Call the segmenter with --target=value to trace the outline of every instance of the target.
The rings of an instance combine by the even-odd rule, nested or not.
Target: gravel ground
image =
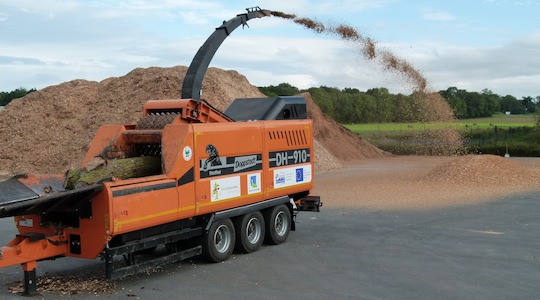
[[[499,174],[482,172],[502,165],[507,172],[501,172],[508,176],[540,170],[540,158],[456,157],[424,157],[408,156],[365,160],[330,171],[317,173],[315,179],[316,189],[312,192],[322,197],[324,204],[321,214],[303,213],[299,218],[298,229],[284,245],[273,247],[263,247],[260,251],[247,255],[236,255],[223,264],[206,264],[196,260],[172,265],[157,272],[146,273],[116,281],[104,289],[102,262],[66,258],[38,263],[38,271],[42,286],[40,298],[75,297],[79,299],[102,297],[124,299],[128,297],[140,298],[173,297],[178,290],[195,299],[205,299],[210,296],[226,299],[256,296],[268,299],[281,295],[285,299],[296,295],[300,299],[326,299],[331,296],[346,297],[387,298],[403,293],[403,299],[427,299],[444,295],[441,299],[460,299],[453,287],[466,285],[470,278],[478,281],[469,285],[460,295],[485,295],[484,299],[495,299],[490,280],[500,273],[499,264],[511,276],[523,276],[521,280],[529,286],[534,273],[529,266],[531,246],[520,234],[535,233],[506,227],[519,225],[500,203],[502,198],[540,190],[536,177],[522,179],[519,184],[511,180],[506,184],[499,180],[492,184],[490,178],[500,178]],[[19,299],[21,271],[19,266],[0,269],[0,299]],[[468,170],[481,178],[472,178],[468,184],[445,180],[444,176],[458,176],[464,165],[455,166],[457,162],[465,163],[473,160]],[[3,246],[16,234],[11,218],[0,219],[0,241]],[[498,249],[504,249],[510,253],[525,251],[527,255],[516,262],[505,260],[508,266],[500,263]],[[527,204],[518,196],[507,204],[527,210]],[[464,260],[474,247],[483,253],[481,259]],[[479,274],[466,269],[485,268],[488,262],[492,272]],[[487,244],[476,235],[497,238],[498,244]],[[307,290],[292,283],[302,277]],[[230,272],[233,267],[243,271],[233,276]],[[502,208],[502,215],[496,215],[491,209]],[[409,275],[422,272],[422,280]],[[285,259],[276,266],[276,256]],[[507,281],[508,288],[516,290],[519,285],[510,285]],[[418,236],[422,236],[421,243],[413,243]],[[395,270],[391,274],[386,273],[390,265]],[[317,263],[308,263],[315,254]],[[200,289],[212,282],[211,289]],[[520,289],[518,293],[523,296],[526,289]],[[530,221],[522,220],[527,225],[533,225]],[[458,262],[447,265],[445,261]],[[505,299],[506,293],[497,298]],[[503,216],[509,219],[503,222]]]

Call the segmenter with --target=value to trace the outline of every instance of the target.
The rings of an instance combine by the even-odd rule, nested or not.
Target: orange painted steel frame
[[[274,121],[235,123],[172,124],[165,127],[162,136],[162,160],[164,175],[155,176],[105,183],[105,189],[112,197],[108,198],[110,220],[108,225],[110,237],[116,235],[161,224],[258,202],[263,200],[310,190],[313,186],[312,181],[282,188],[274,188],[274,171],[270,167],[268,152],[276,150],[283,151],[301,147],[309,149],[313,155],[311,121],[305,120],[294,121]],[[239,157],[260,154],[262,158],[260,171],[236,172],[225,175],[201,178],[202,161],[208,159],[209,155],[205,150],[209,144],[218,149],[220,157]],[[211,181],[216,180],[224,180],[228,178],[238,179],[238,186],[229,187],[238,190],[239,195],[213,202]],[[288,131],[295,130],[306,132],[308,138],[305,145],[287,145],[286,139],[277,139],[271,140],[269,132],[274,130]],[[260,173],[261,191],[248,195],[248,181],[247,174]],[[313,171],[313,159],[311,156],[309,167],[312,175]],[[186,157],[183,152],[187,149],[192,152]],[[146,190],[138,193],[137,190]]]
[[[117,235],[174,221],[212,213],[277,197],[310,191],[313,187],[313,136],[311,120],[288,120],[251,122],[168,124],[162,132],[162,168],[164,174],[133,179],[104,182],[102,190],[92,198],[92,218],[80,220],[80,228],[57,228],[53,226],[40,226],[40,216],[34,215],[15,217],[20,234],[41,233],[49,238],[40,243],[26,245],[34,250],[49,249],[43,253],[31,255],[22,260],[34,261],[53,256],[67,256],[94,259],[102,252],[108,241]],[[292,165],[306,173],[307,180],[276,187],[281,173],[291,168],[290,164],[271,167],[270,153],[292,151],[298,148],[310,155],[308,159]],[[102,126],[96,134],[83,165],[107,147],[121,149],[126,146],[122,136],[131,127],[127,126]],[[222,163],[234,159],[247,159],[248,162],[240,163],[239,170],[235,171],[233,166],[216,175],[204,170],[204,162],[209,160],[212,146],[219,154]],[[25,262],[10,255],[21,241],[16,239],[3,249],[4,259],[0,260],[0,267]],[[80,235],[80,253],[71,253],[67,244],[70,234]],[[32,227],[20,226],[25,219],[32,219]],[[240,169],[249,163],[252,167],[246,171]],[[215,196],[217,184],[217,193],[223,194],[222,199]],[[64,243],[49,244],[51,239]],[[259,182],[249,182],[256,178]],[[254,185],[258,187],[250,191]]]

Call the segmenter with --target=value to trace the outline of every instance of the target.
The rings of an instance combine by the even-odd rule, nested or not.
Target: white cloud
[[[352,0],[330,1],[294,0],[296,1],[284,0],[262,0],[255,3],[263,9],[285,12],[286,13],[295,14],[300,17],[328,16],[339,19],[344,13],[349,14],[357,13],[362,11],[379,8],[398,2],[400,0],[381,0],[377,1],[367,0]]]
[[[49,16],[52,15],[61,14],[74,11],[81,8],[80,1],[72,0],[65,0],[61,1],[51,0],[42,0],[38,1],[30,0],[18,0],[14,1],[3,1],[2,5],[28,13],[33,14]]]
[[[191,12],[198,11],[201,18],[210,15],[214,12],[222,10],[222,5],[217,2],[209,1],[197,1],[193,0],[185,1],[153,1],[131,0],[127,0],[123,1],[94,2],[88,6],[96,8],[96,16],[106,18],[116,19],[119,18],[125,18],[157,16],[168,18],[173,18],[183,12]]]
[[[200,17],[200,14],[194,11],[182,11],[178,13],[179,15],[186,24],[195,25],[206,25],[209,23],[207,19],[203,18]]]
[[[441,11],[426,11],[422,13],[421,17],[426,20],[433,21],[450,21],[456,19],[456,17],[450,13],[449,12]]]
[[[400,45],[394,45],[401,57],[406,57],[412,61],[417,68],[423,72],[435,90],[445,89],[451,86],[479,92],[485,88],[502,95],[510,94],[519,97],[530,96],[534,97],[540,94],[540,88],[538,84],[540,75],[540,62],[537,58],[537,53],[540,53],[540,34],[534,34],[524,37],[518,38],[496,47],[476,47],[430,42],[416,43],[413,48]]]
[[[0,28],[0,67],[0,91],[12,90],[18,87],[39,88],[75,79],[100,80],[113,76],[121,76],[138,67],[188,65],[203,42],[222,21],[244,12],[244,1],[225,4],[219,1],[171,0],[157,2],[148,0],[100,1],[37,1],[22,0],[9,2],[10,10],[2,10],[0,21],[8,19]],[[358,48],[353,43],[345,43],[334,36],[318,35],[292,23],[278,18],[249,21],[249,28],[237,30],[224,41],[210,66],[238,70],[255,85],[267,85],[287,82],[302,88],[313,86],[354,87],[363,90],[375,87],[387,87],[393,92],[410,93],[410,87],[400,74],[384,71],[378,61],[366,61]],[[408,61],[426,76],[433,89],[438,90],[452,86],[477,91],[487,88],[499,94],[511,94],[517,97],[540,95],[539,79],[540,61],[536,58],[540,50],[540,31],[494,46],[464,46],[457,43],[479,38],[478,30],[468,29],[467,33],[474,32],[477,37],[466,38],[462,29],[454,31],[459,35],[458,42],[444,42],[447,36],[436,34],[436,39],[428,40],[425,32],[422,40],[413,32],[408,33],[393,27],[392,32],[405,32],[408,44],[378,43],[378,49],[385,48]],[[378,8],[369,5],[387,5],[393,1],[362,1],[328,2],[267,0],[260,3],[261,8],[279,10],[289,13],[298,12],[311,17],[321,16],[350,17],[338,13]],[[423,10],[424,17],[430,20],[447,21],[460,17],[441,10]],[[483,31],[481,36],[497,36],[502,40],[506,38]],[[390,22],[382,17],[381,22]],[[0,0],[0,7],[6,3]]]

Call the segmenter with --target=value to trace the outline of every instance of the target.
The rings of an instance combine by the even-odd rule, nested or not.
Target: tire
[[[264,218],[266,225],[266,236],[265,240],[267,244],[277,245],[285,242],[288,237],[292,223],[290,209],[285,205],[283,204],[267,209],[264,214]]]
[[[249,253],[253,252],[259,249],[264,241],[265,231],[265,224],[263,216],[260,211],[256,211],[236,218],[234,222],[236,234],[236,244],[235,248],[237,252]]]
[[[224,220],[216,221],[211,226],[208,232],[203,236],[202,251],[203,256],[207,261],[214,262],[221,262],[227,260],[232,255],[235,244],[235,231],[233,223],[229,218]]]

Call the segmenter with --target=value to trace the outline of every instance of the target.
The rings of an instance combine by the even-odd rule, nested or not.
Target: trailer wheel
[[[264,241],[265,229],[265,224],[264,219],[261,212],[257,211],[239,217],[234,220],[235,230],[237,235],[236,240],[236,245],[235,249],[240,252],[249,253],[253,252],[259,249]]]
[[[202,245],[204,258],[212,262],[219,262],[227,260],[231,256],[234,249],[235,241],[235,232],[233,223],[229,218],[224,220],[216,221],[211,226],[208,232],[204,236]]]
[[[291,226],[291,216],[289,208],[285,205],[280,205],[267,209],[264,214],[264,217],[266,225],[266,242],[269,244],[277,245],[285,242],[289,234]]]

